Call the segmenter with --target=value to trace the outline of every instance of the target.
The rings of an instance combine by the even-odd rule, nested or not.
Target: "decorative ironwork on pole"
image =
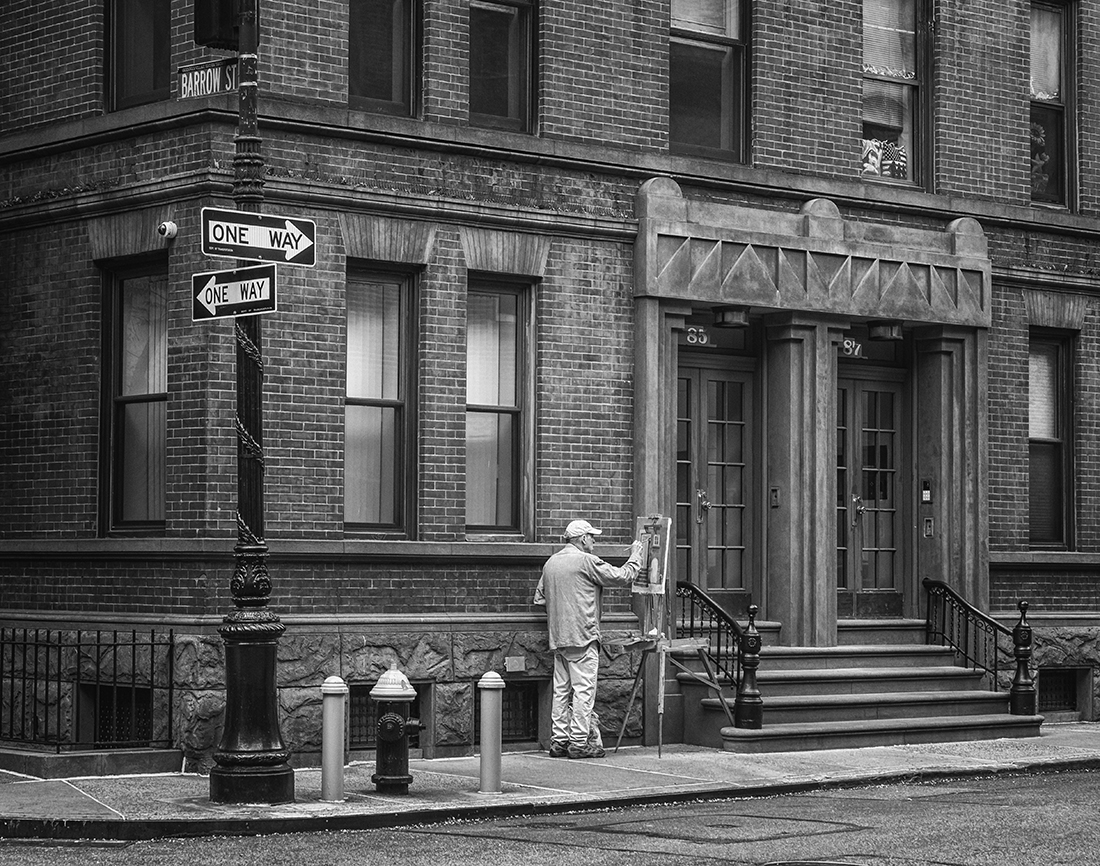
[[[1019,600],[1018,607],[1021,617],[1012,632],[1016,665],[1016,670],[1010,690],[1010,713],[1016,715],[1036,715],[1038,711],[1037,706],[1037,692],[1030,669],[1033,639],[1032,630],[1026,619],[1029,602]]]
[[[268,606],[271,589],[265,537],[263,487],[265,469],[262,415],[264,368],[262,354],[261,316],[254,315],[235,318],[236,353],[237,509],[237,543],[234,549],[234,571],[230,586],[235,610],[226,615],[219,630],[224,642],[226,663],[226,711],[223,732],[210,775],[210,800],[221,803],[282,803],[294,801],[294,775],[279,727],[276,672],[278,638],[286,628]],[[239,36],[239,118],[234,159],[234,200],[239,210],[258,212],[263,200],[264,166],[258,129],[258,0],[240,0]]]
[[[741,638],[738,650],[742,661],[742,674],[734,702],[734,724],[736,728],[751,729],[762,729],[763,703],[757,684],[757,669],[760,663],[761,637],[755,624],[755,619],[759,609],[754,603],[748,607],[749,620],[747,629]]]

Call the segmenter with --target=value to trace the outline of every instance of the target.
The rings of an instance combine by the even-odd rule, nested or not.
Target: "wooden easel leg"
[[[647,649],[643,651],[635,678],[631,694],[628,703],[624,712],[624,716],[617,739],[614,751],[617,753],[629,719],[629,714],[632,709],[640,687],[645,670],[647,657],[653,650]]]
[[[662,757],[663,735],[663,721],[665,697],[665,692],[666,654],[664,648],[658,650],[659,656],[658,687],[658,758]]]

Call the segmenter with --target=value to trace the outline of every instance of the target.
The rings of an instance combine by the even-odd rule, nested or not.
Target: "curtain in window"
[[[1057,414],[1058,346],[1054,344],[1033,343],[1029,354],[1029,437],[1052,439],[1057,437]]]
[[[863,136],[861,150],[862,174],[899,179],[910,179],[918,88],[917,49],[917,0],[863,0]]]
[[[1029,539],[1034,544],[1064,543],[1064,459],[1061,424],[1060,391],[1062,387],[1060,371],[1061,346],[1054,342],[1031,341],[1029,356]]]
[[[125,522],[151,522],[165,520],[166,470],[167,336],[167,277],[160,275],[124,279],[121,284],[121,310],[116,428],[118,464],[116,498],[118,518]]]
[[[401,446],[404,424],[402,285],[399,281],[371,280],[349,282],[347,297],[346,389],[344,471],[344,519],[346,523],[395,526],[400,522],[402,463]]]
[[[467,349],[467,464],[466,468],[467,524],[480,527],[515,528],[518,524],[517,505],[519,420],[517,411],[519,403],[519,298],[512,293],[473,293],[468,294]]]
[[[468,301],[467,367],[467,404],[516,407],[517,403],[517,316],[518,298],[510,294],[469,294]]]
[[[347,395],[351,397],[398,400],[401,344],[400,311],[400,285],[396,283],[372,283],[353,284],[348,293],[347,304]]]
[[[513,506],[516,475],[514,464],[514,438],[513,419],[512,415],[478,412],[467,412],[467,470],[466,475],[467,525],[491,527],[514,527],[517,521]]]
[[[740,2],[736,0],[671,0],[671,21],[672,27],[699,31],[715,35],[727,36],[736,39],[740,38]]]
[[[1032,100],[1061,101],[1062,55],[1062,10],[1041,6],[1032,6],[1031,12],[1030,90]]]
[[[395,525],[398,521],[396,501],[397,453],[397,408],[348,404],[345,409],[345,523]]]
[[[863,43],[863,59],[865,72],[904,79],[916,78],[916,0],[864,0]]]

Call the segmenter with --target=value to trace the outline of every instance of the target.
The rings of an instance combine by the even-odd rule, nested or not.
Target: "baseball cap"
[[[593,535],[601,535],[603,530],[595,529],[588,521],[581,519],[570,521],[566,528],[564,535],[565,540],[568,540],[590,534]]]

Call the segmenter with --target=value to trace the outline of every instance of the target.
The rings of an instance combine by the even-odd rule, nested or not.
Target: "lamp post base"
[[[218,804],[238,804],[255,803],[275,805],[295,802],[293,769],[285,765],[274,767],[246,767],[236,768],[216,767],[210,771],[210,802]]]
[[[210,771],[210,799],[212,803],[256,803],[276,804],[294,802],[294,773],[288,762],[290,755],[283,742],[279,727],[276,674],[278,637],[284,630],[282,623],[270,612],[245,610],[229,616],[220,631],[224,641],[226,669],[226,714],[221,743],[214,756],[217,766]]]

